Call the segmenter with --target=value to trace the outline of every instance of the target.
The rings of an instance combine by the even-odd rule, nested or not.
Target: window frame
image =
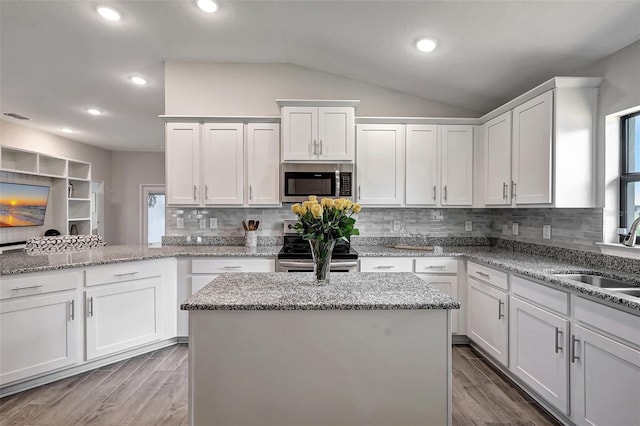
[[[620,228],[627,228],[631,226],[632,221],[628,221],[627,214],[627,203],[626,188],[628,183],[635,182],[640,183],[640,172],[628,172],[628,147],[629,131],[628,124],[630,120],[636,117],[640,117],[640,111],[635,112],[620,117],[620,141],[621,145],[619,197],[620,203],[619,207],[620,223]],[[620,243],[624,239],[625,235],[620,235]],[[640,237],[636,236],[636,243],[640,243]]]

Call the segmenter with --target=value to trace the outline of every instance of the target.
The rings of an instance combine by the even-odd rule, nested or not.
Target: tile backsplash
[[[432,237],[491,237],[595,252],[600,250],[593,244],[602,240],[602,208],[580,209],[523,208],[515,209],[479,209],[369,208],[365,207],[357,217],[357,225],[363,237],[415,237],[419,236]],[[244,234],[241,221],[251,219],[260,220],[259,234],[265,236],[282,236],[282,223],[284,219],[295,219],[288,205],[281,208],[266,208],[258,209],[230,208],[208,209],[168,208],[166,219],[166,236],[240,236]],[[552,225],[551,239],[542,239],[542,225]],[[512,222],[518,222],[519,231],[517,236],[512,234]],[[217,229],[209,228],[211,218],[217,219]],[[465,231],[465,221],[472,221],[472,231]],[[204,220],[205,229],[200,228],[200,220]],[[178,228],[178,221],[182,222],[182,227]]]

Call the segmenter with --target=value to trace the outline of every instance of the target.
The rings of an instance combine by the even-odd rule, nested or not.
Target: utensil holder
[[[256,231],[247,230],[249,231],[245,231],[245,246],[248,247],[256,247],[257,245],[257,235]]]

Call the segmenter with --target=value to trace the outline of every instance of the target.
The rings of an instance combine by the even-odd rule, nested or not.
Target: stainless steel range
[[[314,268],[310,246],[308,241],[302,239],[293,228],[297,220],[284,220],[284,245],[278,255],[276,272],[312,272]],[[342,241],[338,241],[334,249],[330,266],[331,272],[357,272],[357,260],[358,256],[357,252],[350,247],[350,243]]]

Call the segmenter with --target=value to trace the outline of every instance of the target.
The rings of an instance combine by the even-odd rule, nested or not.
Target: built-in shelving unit
[[[57,228],[64,228],[59,231],[70,235],[73,224],[78,234],[91,234],[91,163],[60,157],[9,147],[1,146],[0,151],[0,171],[46,177],[51,179],[52,194],[55,199],[52,210],[55,218],[53,222]]]

